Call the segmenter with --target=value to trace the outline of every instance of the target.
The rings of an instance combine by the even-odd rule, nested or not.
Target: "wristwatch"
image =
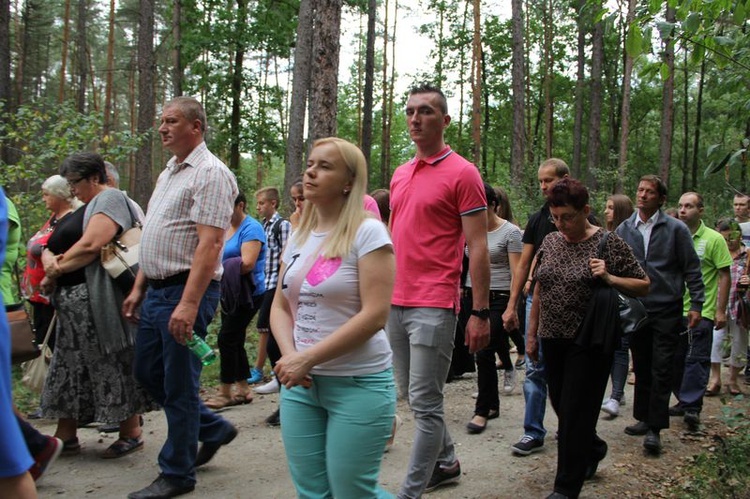
[[[485,320],[489,319],[490,315],[490,309],[486,307],[482,308],[478,309],[480,310],[471,310],[471,315],[475,316],[481,319]]]

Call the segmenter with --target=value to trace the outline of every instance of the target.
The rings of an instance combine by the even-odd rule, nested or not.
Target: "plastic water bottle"
[[[199,336],[194,331],[192,338],[186,342],[188,347],[201,361],[204,366],[207,366],[216,361],[216,355],[212,348]]]

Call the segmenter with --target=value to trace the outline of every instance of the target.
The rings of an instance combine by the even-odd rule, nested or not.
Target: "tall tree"
[[[601,140],[601,123],[603,95],[602,82],[602,72],[604,61],[604,29],[602,20],[598,20],[594,25],[592,37],[591,91],[589,97],[589,123],[587,147],[587,177],[589,188],[597,189],[597,181],[596,174],[601,158],[600,152]],[[598,0],[593,7],[598,11],[603,6]]]
[[[511,20],[512,28],[512,89],[513,111],[513,126],[511,138],[511,183],[514,188],[519,188],[523,180],[523,171],[526,134],[524,123],[524,115],[525,111],[524,98],[525,67],[524,44],[524,23],[523,0],[511,0],[512,16]]]
[[[288,192],[294,181],[300,176],[305,152],[304,139],[305,112],[307,105],[307,94],[310,82],[312,62],[313,16],[314,12],[313,0],[301,0],[300,3],[294,55],[294,61],[292,91],[289,116],[289,129],[286,152],[285,163],[284,192]]]
[[[626,40],[623,51],[624,59],[622,90],[621,121],[619,143],[618,166],[618,173],[615,188],[615,193],[622,193],[626,167],[628,160],[628,138],[630,131],[631,82],[635,56],[641,45],[641,35],[640,28],[634,23],[635,15],[635,9],[637,0],[628,0],[628,9],[626,18],[627,30]]]
[[[481,28],[480,7],[480,0],[473,0],[473,18],[472,67],[473,69],[472,82],[472,157],[475,165],[479,165],[481,157],[481,128],[482,64]],[[485,166],[485,176],[486,174],[486,164]]]
[[[172,16],[172,40],[173,44],[172,51],[172,82],[173,92],[175,96],[180,96],[183,94],[182,87],[183,76],[182,53],[182,36],[181,32],[182,14],[182,0],[174,0]]]
[[[313,50],[310,102],[310,140],[336,135],[337,123],[338,71],[340,47],[340,29],[342,0],[316,0],[316,6],[314,15]]]
[[[674,26],[676,19],[676,8],[667,3],[665,18],[666,23],[672,26],[663,42],[664,48],[663,52],[662,75],[663,82],[662,93],[662,101],[661,128],[659,145],[660,175],[665,184],[669,185],[669,179],[671,162],[672,142],[674,126]]]
[[[86,97],[86,88],[88,80],[87,35],[87,20],[88,4],[86,0],[78,0],[77,29],[76,53],[78,76],[78,86],[76,94],[76,109],[81,113],[85,113]]]
[[[110,0],[109,22],[108,27],[107,63],[105,90],[105,100],[103,122],[103,129],[102,134],[105,138],[109,134],[111,119],[112,121],[112,108],[114,77],[114,53],[115,35],[115,0]]]
[[[583,121],[585,100],[585,88],[586,84],[585,80],[586,56],[585,57],[588,12],[586,0],[578,0],[576,23],[578,35],[577,40],[577,66],[575,92],[574,115],[573,140],[573,148],[571,166],[572,173],[575,178],[582,178],[581,171],[581,162],[583,139]]]
[[[377,0],[368,0],[367,19],[367,27],[365,59],[365,74],[364,97],[363,115],[362,124],[362,141],[361,146],[367,165],[370,166],[373,130],[373,89],[374,85],[376,22],[377,14]]]
[[[692,159],[692,170],[691,174],[693,189],[697,189],[697,182],[699,163],[699,153],[701,134],[703,107],[703,97],[706,68],[706,58],[704,57],[701,63],[701,67],[698,85],[698,93],[696,105],[696,111],[694,137]]]
[[[553,0],[543,0],[544,8],[543,12],[544,22],[544,104],[545,142],[545,154],[547,158],[552,157],[553,153],[554,109],[554,100],[552,92],[552,85],[554,70],[554,59],[552,43],[554,36]]]
[[[139,18],[137,51],[139,76],[138,83],[138,106],[137,129],[138,134],[145,137],[138,149],[135,158],[135,173],[131,180],[130,190],[134,192],[135,200],[142,206],[147,206],[152,190],[152,149],[151,130],[155,115],[154,83],[155,79],[155,61],[153,48],[154,28],[154,0],[139,0]]]
[[[234,65],[232,69],[231,84],[231,97],[232,105],[230,125],[230,163],[229,168],[236,172],[239,171],[240,163],[241,104],[243,83],[244,79],[243,74],[243,66],[245,51],[245,39],[244,32],[247,21],[247,0],[237,0],[237,7],[235,31],[236,40],[235,42]]]
[[[10,110],[11,94],[11,57],[10,34],[10,0],[0,0],[0,117]],[[4,145],[0,143],[0,162],[7,164],[9,160],[8,148]]]
[[[65,0],[63,25],[62,48],[60,71],[60,78],[58,96],[58,103],[62,104],[65,97],[65,92],[66,72],[69,37],[70,11],[70,6],[71,0]]]

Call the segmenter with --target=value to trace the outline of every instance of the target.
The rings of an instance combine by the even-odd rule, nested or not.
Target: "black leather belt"
[[[164,279],[147,279],[148,285],[155,289],[161,289],[166,287],[179,285],[183,285],[187,282],[190,272],[191,271],[185,271],[168,277]]]
[[[493,290],[490,290],[490,299],[493,300],[498,299],[502,297],[509,297],[511,292],[507,291]]]

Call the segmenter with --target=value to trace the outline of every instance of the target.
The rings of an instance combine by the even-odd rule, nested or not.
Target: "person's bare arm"
[[[511,262],[511,268],[513,276],[508,304],[505,311],[502,316],[504,327],[507,331],[512,331],[519,328],[520,323],[517,313],[518,300],[530,274],[531,263],[534,256],[534,248],[533,244],[524,244],[516,265]]]
[[[535,363],[539,361],[539,351],[538,336],[537,338],[540,310],[540,299],[539,301],[540,286],[537,284],[534,289],[534,295],[533,297],[526,337],[526,354],[531,361]]]
[[[487,243],[487,219],[485,211],[479,211],[461,217],[464,235],[468,246],[469,258],[469,273],[471,277],[473,306],[474,309],[489,308],[489,283],[490,279],[489,260],[489,255]],[[479,351],[489,343],[489,321],[472,315],[467,323],[465,333],[465,343],[469,348],[470,354]]]
[[[181,299],[174,310],[168,324],[168,329],[177,342],[183,344],[192,337],[192,331],[198,311],[199,305],[214,274],[216,264],[223,246],[225,230],[221,228],[197,224],[198,242],[194,255],[188,279],[185,285]]]
[[[286,272],[286,264],[282,262],[279,271],[279,280],[275,291],[270,313],[270,318],[271,330],[279,348],[282,356],[283,356],[295,351],[293,336],[294,320],[290,305],[282,291],[283,285],[282,279]]]
[[[242,242],[241,249],[241,258],[242,262],[241,264],[240,273],[244,275],[252,271],[255,266],[263,244],[257,240]]]
[[[719,269],[718,268],[719,276],[716,311],[714,325],[716,329],[720,329],[726,326],[727,318],[726,313],[731,282],[730,268],[727,267]]]
[[[54,255],[48,250],[44,250],[43,259],[46,274],[53,279],[64,273],[68,273],[84,267],[98,258],[102,248],[114,238],[120,228],[111,218],[101,213],[97,213],[91,217],[81,238],[62,255]]]
[[[142,270],[139,270],[133,288],[130,293],[123,302],[122,311],[123,316],[130,322],[138,322],[140,318],[137,311],[145,296],[147,285],[147,281],[145,275]]]

